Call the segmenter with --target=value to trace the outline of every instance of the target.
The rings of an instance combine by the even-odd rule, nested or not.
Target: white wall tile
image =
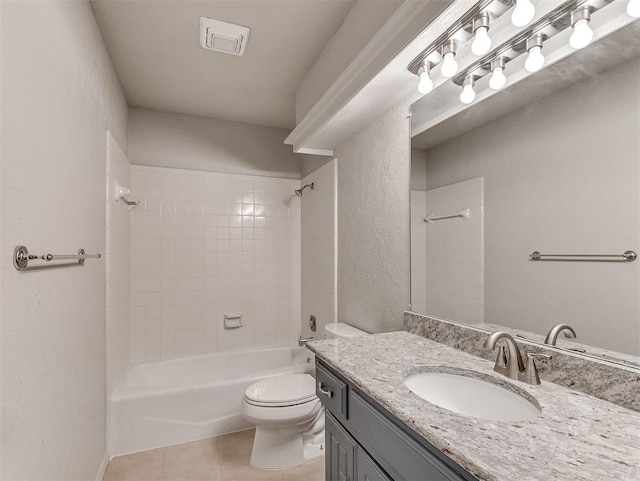
[[[135,361],[159,359],[249,347],[293,344],[297,338],[300,328],[300,200],[292,193],[301,183],[297,180],[258,177],[140,166],[131,166],[134,196],[144,200],[144,206],[132,218],[132,291],[135,301],[132,305],[131,358]],[[234,330],[224,330],[223,315],[229,312],[243,312],[244,327]],[[268,210],[274,222],[267,226]],[[267,286],[274,286],[269,299]],[[273,207],[267,209],[267,196]]]

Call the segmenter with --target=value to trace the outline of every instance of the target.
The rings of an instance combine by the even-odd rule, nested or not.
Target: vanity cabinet
[[[326,481],[476,481],[478,480],[419,436],[391,414],[376,403],[317,358],[316,365],[317,395],[326,407],[326,450],[325,454],[326,470]]]

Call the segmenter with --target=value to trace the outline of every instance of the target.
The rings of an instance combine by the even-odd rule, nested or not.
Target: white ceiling
[[[355,0],[240,0],[230,1],[208,0],[93,0],[92,5],[128,102],[132,106],[289,129],[295,126],[295,94],[298,86],[327,42],[343,22]],[[241,57],[205,50],[199,45],[199,19],[201,15],[249,27],[251,31],[245,55]]]

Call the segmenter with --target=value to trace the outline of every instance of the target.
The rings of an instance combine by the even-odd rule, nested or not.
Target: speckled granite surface
[[[538,344],[515,338],[523,352],[541,352],[553,356],[550,361],[537,361],[540,378],[636,411],[640,411],[640,369],[615,365],[569,353],[550,347],[543,347]],[[490,331],[430,318],[405,311],[404,330],[494,362],[497,354],[482,347]]]
[[[590,481],[636,481],[640,479],[640,414],[624,408],[548,382],[535,386],[509,380],[493,372],[493,363],[404,331],[353,338],[311,342],[307,345],[315,354],[413,430],[480,480],[521,481],[579,480]],[[467,417],[438,407],[416,396],[402,382],[406,374],[422,368],[428,370],[438,366],[471,370],[494,377],[497,382],[509,382],[533,396],[542,408],[542,413],[535,420],[520,422],[496,422]]]

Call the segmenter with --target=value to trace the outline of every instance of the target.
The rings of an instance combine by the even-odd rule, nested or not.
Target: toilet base
[[[315,461],[324,455],[324,430],[313,434],[305,434],[294,428],[280,428],[257,426],[250,461],[251,466],[257,469],[270,470],[291,468]]]

